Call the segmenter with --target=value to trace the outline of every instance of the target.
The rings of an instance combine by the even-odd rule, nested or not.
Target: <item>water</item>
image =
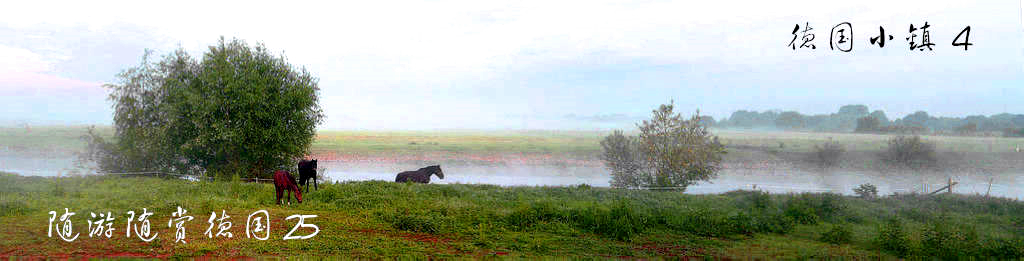
[[[67,173],[75,168],[74,157],[44,157],[0,155],[0,171],[18,173],[22,175],[35,176],[55,176],[60,172]]]
[[[862,184],[869,183],[876,186],[880,195],[889,195],[895,193],[927,193],[938,189],[946,185],[948,176],[943,175],[887,174],[874,174],[846,171],[823,173],[796,170],[784,171],[737,169],[724,169],[718,177],[710,182],[703,182],[687,187],[686,194],[716,194],[740,189],[751,190],[755,189],[773,193],[830,192],[853,195],[853,189]],[[572,186],[583,184],[598,187],[608,187],[610,180],[609,172],[601,167],[518,166],[442,166],[446,179],[439,179],[434,175],[431,182],[437,184],[490,184],[504,186]],[[1024,182],[1024,174],[1004,174],[995,176],[981,175],[960,175],[953,176],[953,180],[958,183],[954,188],[954,193],[967,194],[985,194],[989,189],[989,177],[993,178],[990,195],[1024,200],[1024,190],[1018,189]],[[389,168],[349,166],[345,169],[328,161],[320,165],[326,169],[326,177],[333,181],[359,181],[376,180],[393,181],[397,173],[406,170],[416,170],[417,166],[397,166]]]
[[[795,170],[757,169],[725,169],[712,182],[701,182],[686,189],[687,194],[716,194],[741,189],[749,190],[754,189],[775,193],[806,192],[830,192],[852,195],[854,188],[861,184],[868,183],[877,186],[880,196],[895,193],[926,193],[939,189],[947,183],[949,175],[919,175],[915,173],[889,173],[885,174],[842,171],[823,173]],[[585,184],[596,187],[609,187],[610,173],[602,167],[588,166],[565,166],[528,165],[524,166],[442,166],[445,173],[445,179],[432,178],[432,184],[490,184],[504,186],[571,186]],[[980,174],[956,174],[951,177],[959,184],[954,187],[954,192],[962,194],[983,194],[1024,200],[1024,173],[994,175]],[[410,164],[399,164],[388,166],[351,164],[334,161],[321,161],[320,166],[329,180],[338,181],[394,180],[396,173],[406,170],[413,170],[423,167]],[[58,172],[67,173],[74,169],[74,157],[51,158],[16,156],[0,156],[0,170],[34,176],[56,176]],[[993,180],[989,193],[989,179]]]

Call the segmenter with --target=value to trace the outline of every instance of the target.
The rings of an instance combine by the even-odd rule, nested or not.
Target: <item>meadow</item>
[[[438,164],[468,168],[479,166],[581,167],[596,170],[602,169],[600,142],[609,131],[558,131],[524,130],[483,131],[475,130],[401,131],[352,131],[322,130],[317,133],[310,150],[310,157],[332,163],[331,171],[389,172],[397,168]],[[832,140],[841,144],[847,151],[834,169],[862,173],[874,176],[893,176],[891,168],[879,160],[877,154],[885,149],[890,135],[843,133],[749,131],[728,129],[711,130],[728,149],[723,159],[724,168],[751,172],[766,171],[770,172],[785,171],[818,172],[822,171],[813,160],[815,146]],[[0,127],[0,164],[13,165],[8,170],[28,172],[38,175],[55,175],[57,171],[69,172],[77,152],[82,151],[86,145],[80,137],[85,134],[87,126],[36,126],[29,129],[22,127]],[[923,136],[924,141],[935,143],[940,165],[926,172],[933,176],[956,176],[967,173],[1005,180],[1007,175],[1018,175],[1024,164],[1024,158],[1014,150],[1024,139],[995,137]],[[108,126],[100,126],[95,129],[102,135],[113,136],[113,129]],[[53,160],[62,161],[46,165]]]
[[[680,193],[586,187],[502,187],[491,185],[402,184],[379,181],[322,184],[319,190],[305,194],[303,204],[274,205],[273,185],[230,181],[194,182],[174,179],[91,176],[52,178],[1,174],[0,185],[0,256],[105,257],[267,257],[271,256],[424,257],[550,257],[555,256],[600,257],[687,256],[741,258],[820,258],[839,257],[890,258],[907,257],[961,258],[967,256],[1024,258],[1024,202],[979,196],[945,195],[934,196],[906,195],[868,199],[824,193],[770,194],[748,191],[736,191],[715,195],[688,195]],[[151,242],[125,236],[127,212],[144,208],[155,214],[149,218],[157,238]],[[51,210],[62,214],[64,207],[77,214],[72,217],[74,231],[82,234],[72,243],[46,235]],[[271,221],[270,239],[263,241],[245,237],[245,218],[256,210],[268,210]],[[284,218],[293,214],[318,215],[304,222],[319,227],[319,234],[304,240],[281,240],[296,223]],[[210,213],[224,210],[231,219],[233,238],[205,236]],[[85,220],[95,220],[90,213],[113,213],[113,237],[89,237]],[[174,242],[174,231],[166,223],[179,205],[195,218],[185,224],[186,244]],[[295,235],[308,235],[313,229],[299,229]]]
[[[337,152],[371,154],[417,153],[426,152],[470,153],[550,153],[585,156],[595,156],[600,154],[600,140],[611,131],[563,131],[524,130],[479,131],[475,130],[399,131],[356,131],[322,130],[317,134],[311,150],[315,152]],[[851,151],[878,151],[883,150],[890,135],[846,133],[749,131],[726,129],[712,129],[713,134],[720,137],[722,143],[732,146],[745,146],[775,149],[782,152],[811,152],[814,146],[832,140],[845,145]],[[83,149],[86,144],[81,138],[89,126],[35,126],[27,129],[23,127],[0,127],[0,149],[30,152],[66,152]],[[1013,152],[1016,146],[1024,144],[1024,138],[953,136],[935,136],[923,135],[925,140],[936,143],[938,151],[986,153]],[[108,126],[98,126],[97,131],[106,136],[113,136],[113,129]]]

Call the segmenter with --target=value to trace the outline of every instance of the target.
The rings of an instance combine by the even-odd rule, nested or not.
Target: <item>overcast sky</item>
[[[326,119],[324,129],[378,129],[499,128],[526,129],[630,127],[635,119],[647,117],[653,108],[672,99],[687,114],[697,109],[718,119],[736,110],[796,110],[806,114],[832,113],[844,104],[862,104],[885,111],[891,119],[921,110],[940,116],[990,115],[1004,112],[1024,113],[1024,21],[1020,1],[637,1],[633,2],[575,1],[353,1],[349,3],[287,1],[222,3],[215,1],[183,1],[150,6],[139,1],[109,2],[79,1],[19,1],[0,8],[0,118],[0,123],[69,124],[111,124],[112,113],[102,84],[114,81],[117,72],[137,64],[147,47],[163,54],[181,46],[197,57],[221,36],[263,43],[274,52],[284,53],[293,65],[305,67],[318,77]],[[830,28],[842,22],[852,23],[853,50],[847,53],[829,50]],[[910,51],[907,39],[910,24],[920,27],[928,21],[934,51]],[[790,49],[793,26],[810,23],[817,49]],[[969,51],[950,44],[965,26],[972,26]],[[881,48],[869,44],[869,38],[878,35],[879,26],[894,37]]]

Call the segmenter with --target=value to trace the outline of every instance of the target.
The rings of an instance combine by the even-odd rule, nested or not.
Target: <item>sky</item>
[[[153,4],[136,1],[15,1],[0,11],[0,124],[111,124],[112,113],[103,84],[115,82],[117,72],[136,65],[147,48],[164,55],[180,47],[197,57],[222,36],[263,43],[273,52],[284,55],[292,65],[304,67],[319,79],[321,103],[327,118],[321,129],[574,129],[631,128],[660,104],[672,102],[686,115],[698,110],[719,120],[737,110],[795,110],[805,114],[835,113],[844,104],[864,104],[895,119],[922,109],[935,116],[957,117],[1024,112],[1024,19],[1020,0],[1006,1],[602,1],[437,1],[292,1],[258,2],[177,1],[172,4]],[[851,23],[853,50],[844,52],[829,49],[832,27],[843,22]],[[910,51],[908,39],[910,24],[918,28],[928,22],[933,51]],[[810,25],[816,49],[790,48],[793,27]],[[971,26],[969,50],[950,45],[965,26]],[[868,38],[878,36],[880,25],[889,36],[884,47],[871,45]]]

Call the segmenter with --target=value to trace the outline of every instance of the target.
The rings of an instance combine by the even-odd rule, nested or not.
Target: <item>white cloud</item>
[[[43,56],[26,49],[12,47],[0,45],[0,77],[21,73],[35,73],[47,71],[52,68],[52,62],[48,61]]]

